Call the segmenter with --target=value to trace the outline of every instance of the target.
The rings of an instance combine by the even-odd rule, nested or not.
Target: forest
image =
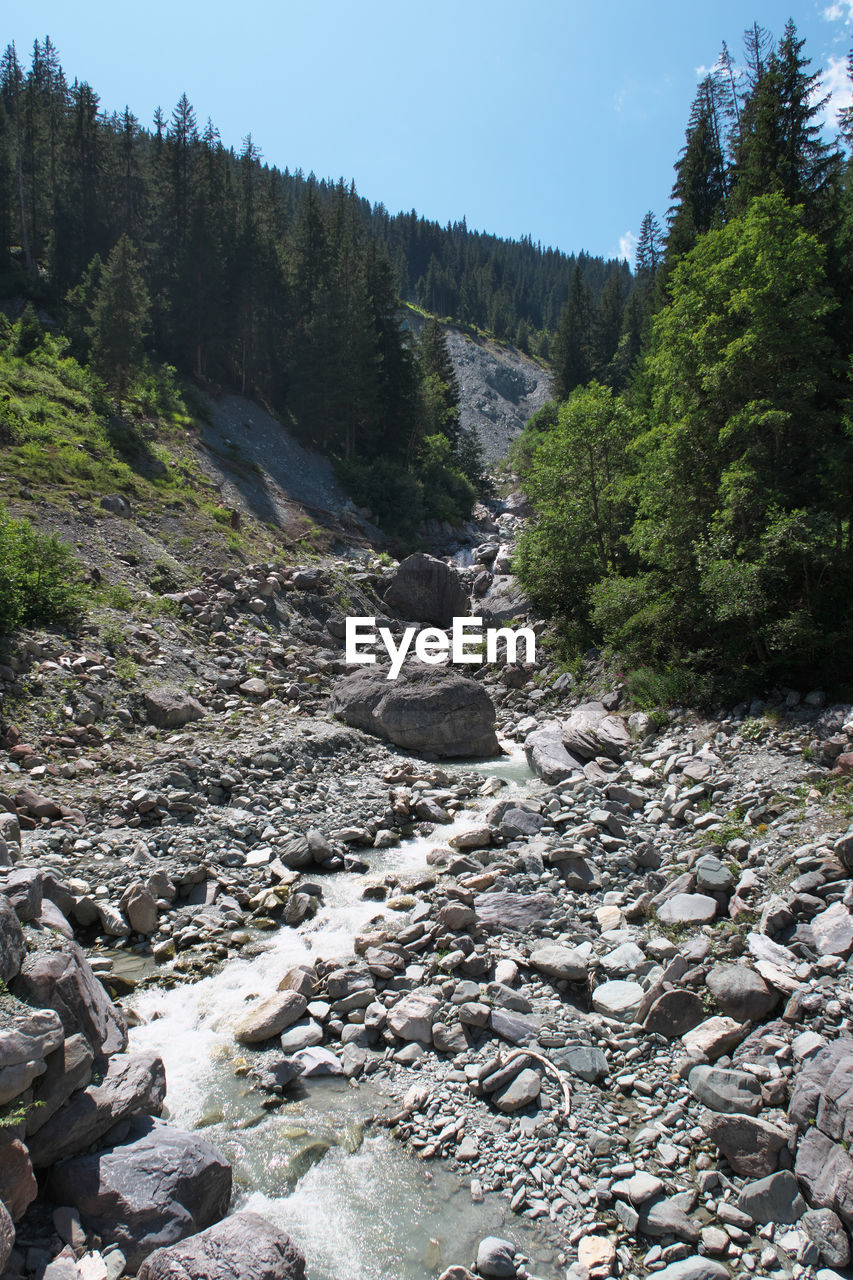
[[[652,213],[644,218],[631,301],[642,340],[626,382],[595,369],[595,326],[583,288],[574,290],[559,322],[555,345],[555,401],[537,413],[515,445],[515,464],[534,503],[536,518],[521,540],[518,569],[535,601],[558,620],[567,652],[602,643],[661,702],[704,698],[788,682],[824,680],[841,689],[851,687],[850,633],[853,620],[853,420],[851,416],[853,229],[853,110],[841,110],[835,131],[825,131],[819,81],[792,21],[777,42],[757,24],[745,33],[743,59],[738,65],[726,46],[695,94],[664,228]]]
[[[306,441],[334,458],[352,494],[394,535],[410,541],[425,516],[455,521],[468,515],[483,478],[476,442],[461,430],[456,380],[434,314],[547,357],[559,315],[578,281],[593,305],[622,308],[632,280],[628,265],[469,231],[464,221],[442,228],[410,212],[394,216],[358,196],[353,183],[327,181],[267,165],[250,134],[237,152],[224,146],[212,121],[201,125],[185,94],[168,116],[158,107],[148,129],[129,111],[106,113],[88,82],[68,79],[50,37],[35,42],[28,68],[11,44],[0,61],[0,295],[29,298],[68,337],[68,353],[112,389],[118,410],[129,414],[133,379],[146,362],[166,363],[205,389],[227,388],[260,398]],[[622,332],[617,325],[601,358],[611,360]]]

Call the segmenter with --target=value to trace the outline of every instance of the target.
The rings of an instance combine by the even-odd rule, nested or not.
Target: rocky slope
[[[536,1274],[543,1280],[660,1273],[667,1280],[722,1280],[731,1273],[804,1277],[847,1265],[853,1224],[850,1088],[853,834],[847,777],[853,764],[853,709],[792,691],[706,719],[675,711],[657,721],[622,706],[623,691],[604,680],[592,701],[541,652],[537,665],[467,668],[474,703],[489,698],[501,740],[524,750],[537,776],[522,789],[423,756],[447,751],[442,717],[420,712],[433,682],[413,684],[409,752],[390,746],[394,720],[375,709],[372,737],[331,717],[328,698],[346,716],[343,615],[383,615],[398,636],[410,615],[435,616],[443,575],[431,568],[396,619],[405,574],[369,558],[210,571],[128,635],[25,636],[1,668],[4,715],[0,786],[0,1082],[0,1264],[8,1277],[232,1276],[235,1256],[248,1276],[302,1277],[304,1261],[284,1232],[229,1210],[233,1170],[214,1142],[161,1118],[170,1083],[157,1053],[127,1046],[139,989],[188,983],[322,917],[334,877],[352,874],[372,912],[348,956],[285,968],[233,1024],[233,1065],[268,1107],[286,1112],[300,1079],[327,1072],[380,1088],[392,1103],[376,1115],[421,1160],[447,1162],[474,1200],[496,1194],[542,1234],[534,1272],[506,1226],[444,1273],[446,1280]],[[492,593],[517,520],[513,502],[484,514],[478,566],[463,574],[464,589]],[[432,841],[425,868],[371,875],[380,852],[416,835]]]
[[[452,327],[447,329],[447,340],[460,388],[463,427],[472,430],[482,445],[485,461],[492,466],[504,459],[511,443],[521,431],[532,414],[550,398],[550,373],[541,364],[512,347],[486,339],[476,340]]]

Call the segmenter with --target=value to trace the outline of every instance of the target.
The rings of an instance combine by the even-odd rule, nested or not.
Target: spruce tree
[[[148,326],[150,304],[136,251],[128,236],[123,235],[113,249],[103,269],[94,304],[89,334],[92,345],[92,362],[115,392],[119,413],[131,378],[141,361],[143,342]]]

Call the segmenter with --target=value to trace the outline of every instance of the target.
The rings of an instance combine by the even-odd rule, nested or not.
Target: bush
[[[70,549],[56,537],[39,532],[25,519],[15,520],[0,504],[0,633],[7,633],[21,625],[62,625],[72,622],[80,613],[80,593],[76,581],[76,564]]]

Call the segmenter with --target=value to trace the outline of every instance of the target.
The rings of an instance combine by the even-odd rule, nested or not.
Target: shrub
[[[0,633],[7,633],[21,625],[63,625],[72,621],[80,614],[80,592],[76,582],[76,564],[70,549],[55,536],[39,532],[26,519],[13,519],[4,507],[0,504]]]

